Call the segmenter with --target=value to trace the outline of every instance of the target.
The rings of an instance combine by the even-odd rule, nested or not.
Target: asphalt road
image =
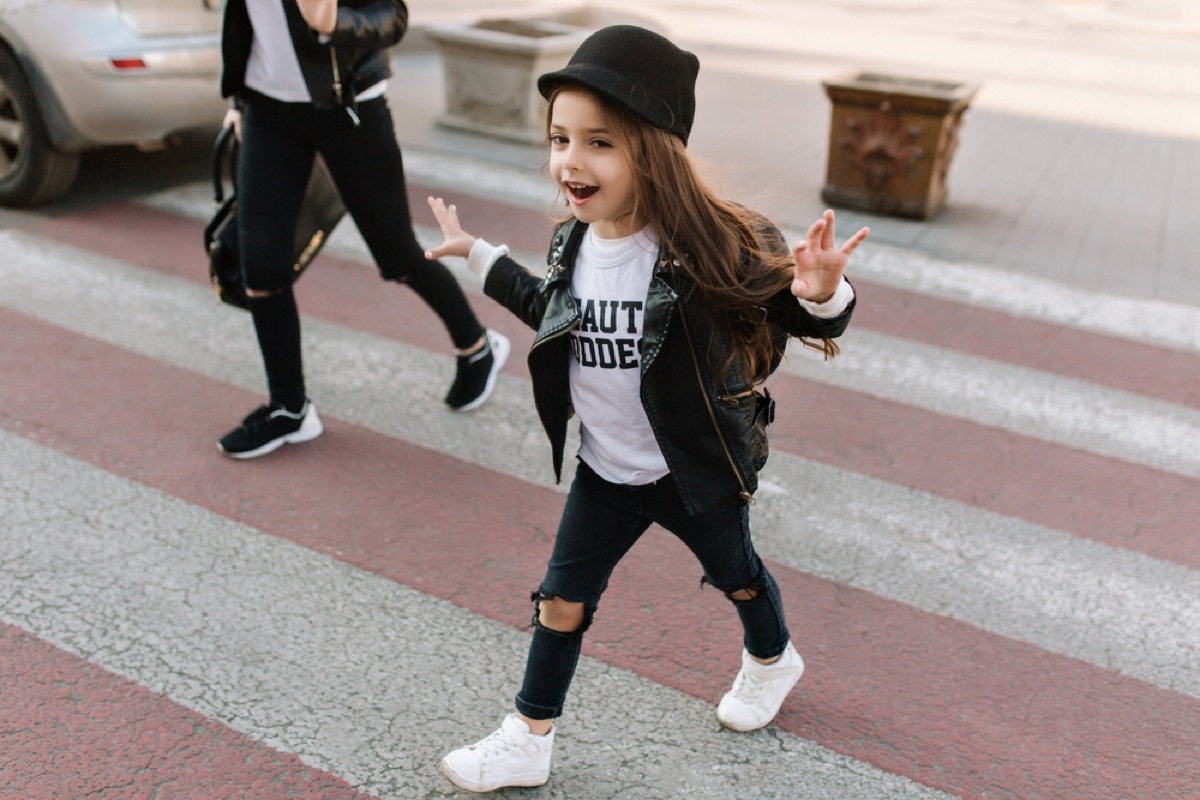
[[[473,414],[453,415],[440,405],[454,365],[445,332],[408,291],[379,282],[353,226],[345,222],[299,286],[310,390],[328,430],[320,439],[247,464],[221,458],[213,441],[263,398],[262,372],[246,315],[215,303],[207,285],[199,232],[208,213],[209,130],[158,154],[120,148],[88,154],[72,195],[48,209],[0,214],[0,799],[454,797],[435,765],[443,752],[491,732],[511,703],[528,643],[528,593],[537,583],[563,501],[532,406],[523,356],[532,335],[484,296],[460,264],[452,264],[484,322],[514,339],[494,399]],[[807,673],[771,728],[743,737],[719,729],[712,710],[737,668],[739,629],[723,597],[697,587],[698,569],[667,533],[652,530],[617,572],[592,630],[560,732],[550,784],[499,796],[580,800],[684,798],[1142,798],[1194,800],[1200,774],[1200,344],[1200,305],[1129,297],[1100,285],[1048,280],[886,238],[857,252],[851,271],[861,302],[841,357],[826,365],[794,352],[768,384],[780,407],[753,517],[756,542],[780,583]],[[537,155],[437,134],[435,85],[395,82],[410,111],[402,128],[412,200],[443,193],[485,234],[536,266],[549,228],[546,182],[526,163]],[[409,76],[426,75],[426,55],[397,56]]]

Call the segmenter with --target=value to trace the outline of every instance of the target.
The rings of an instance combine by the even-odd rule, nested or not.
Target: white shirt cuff
[[[800,298],[796,299],[812,316],[823,319],[830,319],[840,316],[846,309],[855,296],[851,284],[843,277],[832,297],[823,303],[818,303]]]
[[[473,272],[479,275],[481,279],[485,278],[489,270],[500,257],[509,255],[509,248],[505,245],[494,246],[480,237],[473,245],[468,255],[467,262],[468,268]]]

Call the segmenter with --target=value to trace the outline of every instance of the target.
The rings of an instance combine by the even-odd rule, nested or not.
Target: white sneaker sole
[[[502,334],[489,330],[487,334],[492,351],[493,359],[493,365],[482,393],[475,399],[469,403],[452,410],[457,413],[463,413],[477,408],[487,401],[494,389],[500,371],[510,352],[511,346],[509,339]]]
[[[223,449],[218,441],[217,447],[222,454],[228,457],[239,460],[246,460],[266,455],[277,450],[286,444],[296,444],[313,440],[323,433],[323,425],[319,419],[314,406],[311,406],[300,428],[296,431],[273,440],[256,449],[239,453],[232,453]]]
[[[548,770],[545,774],[537,773],[513,776],[501,781],[486,783],[473,781],[457,774],[444,758],[440,764],[440,771],[452,784],[460,789],[475,793],[485,793],[508,787],[535,787],[544,785],[548,780]]]

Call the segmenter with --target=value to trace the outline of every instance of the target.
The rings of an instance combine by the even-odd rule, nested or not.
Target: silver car
[[[0,0],[0,205],[29,206],[44,203],[67,192],[76,177],[81,151],[101,146],[123,144],[154,146],[173,132],[219,124],[225,105],[219,97],[221,0]]]

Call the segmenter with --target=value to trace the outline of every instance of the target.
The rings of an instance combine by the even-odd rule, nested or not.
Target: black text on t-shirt
[[[572,338],[575,356],[581,366],[605,369],[635,369],[639,367],[642,341],[638,327],[638,313],[645,307],[642,300],[600,300],[575,298],[581,310],[581,321]]]

